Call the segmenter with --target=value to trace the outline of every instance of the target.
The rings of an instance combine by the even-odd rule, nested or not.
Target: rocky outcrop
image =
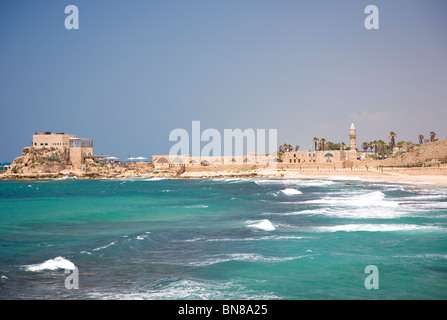
[[[22,156],[15,158],[9,168],[8,173],[19,174],[24,174],[59,173],[67,169],[66,163],[67,153],[58,149],[52,147],[48,148],[39,148],[27,147],[23,149]]]
[[[387,166],[423,166],[432,165],[438,163],[447,163],[447,139],[446,139],[436,141],[422,144],[415,150],[405,153],[394,158],[385,159],[378,162],[380,165]]]

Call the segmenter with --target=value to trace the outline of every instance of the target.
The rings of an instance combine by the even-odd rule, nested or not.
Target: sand
[[[447,186],[447,168],[411,168],[409,169],[396,169],[383,172],[376,170],[285,170],[258,170],[244,171],[240,172],[234,171],[226,171],[186,172],[179,177],[184,178],[190,178],[243,177],[281,178],[284,179],[338,179],[342,180],[357,179],[388,182],[403,183],[421,183],[434,185]]]
[[[356,179],[400,183],[407,183],[426,184],[443,186],[447,186],[447,167],[433,168],[416,167],[414,168],[383,169],[357,170],[344,169],[330,170],[295,170],[291,169],[283,170],[272,169],[240,170],[214,171],[210,170],[204,171],[187,171],[178,176],[177,171],[151,172],[140,172],[132,170],[118,173],[105,171],[96,173],[73,172],[59,173],[14,174],[6,173],[0,174],[0,180],[44,179],[59,179],[69,177],[75,177],[79,179],[130,178],[140,177],[141,178],[161,177],[170,178],[267,178],[290,179],[336,179],[343,180]]]

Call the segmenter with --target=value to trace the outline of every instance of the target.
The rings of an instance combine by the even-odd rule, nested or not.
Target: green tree
[[[388,134],[390,134],[389,137],[391,141],[390,140],[391,144],[390,147],[392,152],[395,146],[395,139],[397,136],[398,135],[394,132],[392,131]]]
[[[320,140],[318,137],[314,137],[312,141],[313,142],[315,147],[315,151],[317,151],[317,145]]]
[[[436,133],[433,131],[431,131],[430,134],[430,140],[431,142],[435,141]]]
[[[370,142],[370,148],[373,149],[374,147],[374,152],[376,156],[378,151],[377,149],[378,141],[376,140],[374,140]]]
[[[320,141],[320,150],[325,150],[325,146],[326,140],[325,138],[321,138]]]
[[[367,142],[363,142],[362,145],[363,150],[366,151],[367,151],[369,147],[369,143]]]
[[[422,144],[424,140],[424,135],[423,134],[419,134],[419,144]]]

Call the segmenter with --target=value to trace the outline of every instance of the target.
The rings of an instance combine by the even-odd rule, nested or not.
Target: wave
[[[261,219],[263,220],[250,221],[252,220],[246,221],[247,227],[264,230],[265,231],[272,231],[276,229],[271,222],[267,219]]]
[[[53,259],[50,259],[40,264],[28,265],[24,266],[25,271],[39,272],[37,271],[49,270],[66,269],[73,270],[76,268],[74,264],[70,261],[60,256],[57,257]]]
[[[172,282],[166,285],[163,283],[157,283],[153,286],[139,290],[132,289],[124,292],[121,289],[119,292],[103,291],[105,292],[98,291],[88,293],[91,298],[96,299],[119,300],[187,300],[191,299],[196,300],[206,300],[241,299],[246,300],[250,299],[261,300],[266,300],[279,299],[282,298],[272,293],[266,293],[248,289],[244,285],[230,281],[222,281],[181,279]]]
[[[198,205],[189,205],[183,206],[186,208],[208,208],[208,205],[200,204],[196,204]]]
[[[143,181],[156,181],[165,180],[169,178],[157,177],[152,177],[154,178],[150,178],[142,180]]]
[[[273,235],[273,236],[254,237],[244,238],[206,238],[196,237],[191,239],[181,240],[179,241],[175,240],[172,242],[195,242],[199,241],[210,242],[230,242],[251,241],[255,241],[276,240],[297,240],[306,239],[309,237],[299,236],[278,236]]]
[[[378,207],[395,207],[398,205],[396,202],[385,200],[385,194],[380,191],[374,191],[369,193],[350,196],[336,197],[325,197],[321,199],[304,201],[304,203],[308,203],[330,205],[334,206],[361,207]]]
[[[206,266],[233,261],[245,262],[260,263],[277,263],[289,261],[299,259],[310,256],[309,254],[300,256],[288,257],[268,257],[260,254],[250,253],[233,253],[223,256],[218,256],[211,258],[199,261],[190,262],[189,265],[196,266]]]
[[[139,240],[143,240],[147,238],[151,233],[152,232],[144,232],[146,233],[136,236],[136,238],[134,239]]]
[[[442,230],[442,228],[434,226],[424,226],[412,224],[346,224],[344,225],[329,226],[323,227],[319,227],[313,228],[314,231],[321,232],[337,232],[341,231],[348,232],[358,232],[362,231],[369,232],[382,232],[405,231],[433,231]]]
[[[424,259],[431,259],[435,260],[442,259],[447,259],[447,254],[417,254],[415,255],[409,255],[393,256],[393,258],[408,258],[415,259],[413,258]]]
[[[248,179],[240,178],[210,178],[211,181],[221,182],[225,182],[234,183],[243,182],[247,180]]]
[[[336,182],[330,180],[308,179],[280,179],[282,180],[276,179],[261,179],[259,180],[254,180],[254,182],[258,185],[290,185],[308,187],[322,187],[332,185],[336,183]]]
[[[68,176],[64,176],[62,177],[53,179],[55,180],[59,180],[57,181],[64,180],[77,180],[77,177],[75,176],[72,177]]]
[[[116,241],[112,241],[112,242],[104,246],[103,246],[93,249],[93,251],[97,251],[108,248],[108,247],[113,246],[118,242]]]
[[[282,192],[282,193],[288,196],[299,195],[303,193],[299,190],[292,188],[287,188],[280,191]]]

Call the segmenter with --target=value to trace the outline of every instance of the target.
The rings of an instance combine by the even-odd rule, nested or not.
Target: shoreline
[[[175,172],[166,171],[161,173],[144,173],[108,174],[76,172],[44,173],[20,174],[0,174],[0,180],[32,180],[49,179],[60,180],[72,178],[85,180],[104,179],[145,178],[171,178],[175,179],[208,178],[265,178],[288,179],[310,179],[339,180],[355,180],[359,179],[367,181],[399,183],[410,183],[425,184],[439,186],[447,186],[447,169],[427,168],[419,168],[401,169],[384,172],[372,170],[289,170],[267,169],[249,170],[243,171],[239,170],[217,171],[186,171],[179,175]]]

